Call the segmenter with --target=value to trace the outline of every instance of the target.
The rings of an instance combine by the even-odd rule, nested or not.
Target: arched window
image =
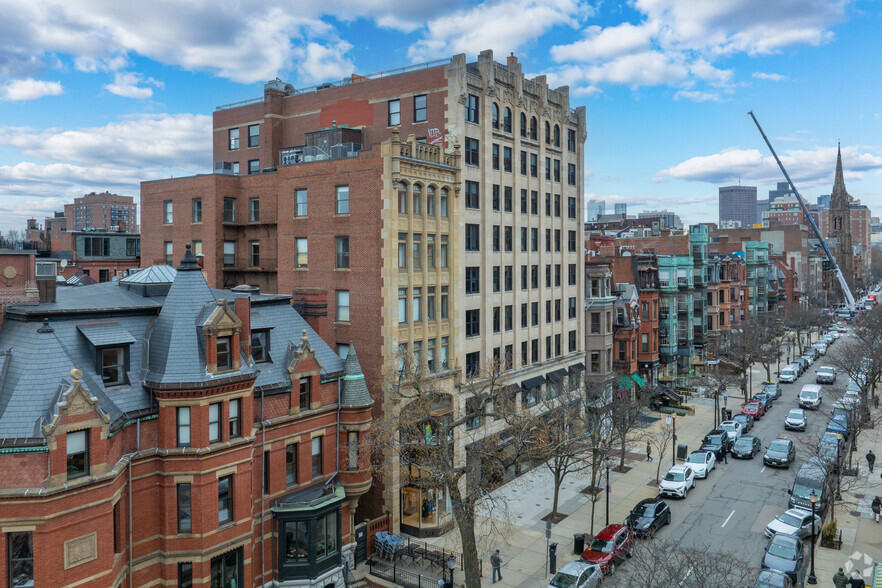
[[[551,128],[550,123],[546,121],[545,124],[545,143],[550,145],[551,141]]]
[[[556,147],[560,147],[560,142],[561,138],[560,133],[560,127],[556,124],[555,123],[553,132],[554,140],[554,146]]]
[[[503,130],[508,133],[510,133],[512,129],[511,111],[509,107],[505,107],[503,111]]]
[[[435,196],[436,190],[434,186],[427,186],[426,209],[426,214],[429,216],[435,216]]]
[[[419,184],[413,184],[413,202],[412,215],[421,215],[422,211],[422,186]]]
[[[527,119],[525,113],[521,113],[520,118],[520,133],[522,137],[527,137]]]
[[[403,182],[399,182],[398,187],[398,210],[400,214],[407,214],[407,192],[408,191],[407,184]]]
[[[538,136],[538,123],[536,117],[531,117],[530,124],[530,136],[531,140],[537,140]]]
[[[499,129],[499,108],[497,104],[493,102],[492,107],[492,116],[491,120],[493,129]]]

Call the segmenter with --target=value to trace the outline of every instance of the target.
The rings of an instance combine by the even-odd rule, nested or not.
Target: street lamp
[[[671,417],[672,427],[672,466],[676,466],[676,450],[677,446],[676,423],[676,418],[672,413]]]
[[[609,524],[609,513],[610,487],[610,467],[607,461],[606,468],[606,502],[605,523],[607,527]]]
[[[450,587],[452,588],[454,584],[453,583],[454,571],[457,565],[457,561],[455,555],[451,554],[447,560],[446,563],[450,571]]]
[[[815,519],[815,510],[818,497],[813,489],[809,498],[811,504],[812,526],[811,557],[811,566],[810,573],[807,579],[807,583],[812,585],[817,584],[814,567],[815,563],[815,544],[816,540]]]
[[[836,469],[837,483],[837,490],[835,500],[842,500],[841,493],[841,484],[842,468],[840,450],[841,443],[842,439],[842,433],[836,433],[837,443]]]

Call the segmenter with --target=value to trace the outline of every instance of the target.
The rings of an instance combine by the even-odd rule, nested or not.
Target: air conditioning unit
[[[218,174],[222,174],[233,175],[233,162],[215,162],[214,167],[214,173]]]
[[[57,274],[57,266],[56,262],[42,261],[38,261],[36,264],[36,277],[50,277],[54,278]]]

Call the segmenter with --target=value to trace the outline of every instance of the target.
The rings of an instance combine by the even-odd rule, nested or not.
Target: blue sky
[[[629,211],[669,208],[688,222],[717,220],[717,187],[739,182],[757,186],[761,197],[782,177],[746,112],[753,109],[801,192],[811,201],[832,188],[837,141],[841,141],[848,191],[876,211],[882,211],[882,34],[882,0],[648,0],[581,2],[574,0],[497,0],[481,2],[422,0],[154,0],[138,3],[113,0],[0,0],[3,18],[0,22],[0,231],[23,228],[26,217],[42,218],[84,192],[108,190],[137,197],[141,180],[201,173],[211,170],[211,113],[215,106],[262,95],[263,82],[277,76],[299,87],[466,53],[471,61],[482,49],[493,49],[497,61],[514,51],[528,75],[546,74],[551,85],[569,85],[572,106],[587,106],[586,197],[629,203]]]

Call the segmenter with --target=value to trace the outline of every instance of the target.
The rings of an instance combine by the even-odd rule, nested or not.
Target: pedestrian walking
[[[652,461],[651,452],[651,445],[649,441],[647,441],[646,446],[646,460],[651,462]]]
[[[879,408],[879,399],[878,395],[874,395],[873,402],[874,402],[874,406],[875,408]]]
[[[721,457],[724,463],[728,464],[728,453],[729,451],[727,443],[723,442],[723,444],[721,450]]]
[[[882,498],[876,496],[871,504],[871,508],[874,514],[875,522],[878,523],[880,522],[880,514],[882,514]]]
[[[869,471],[871,473],[873,473],[874,466],[875,460],[876,459],[875,455],[872,450],[869,450],[866,456],[865,456],[868,463]]]
[[[860,573],[856,569],[852,573],[850,581],[851,588],[865,588],[865,583],[863,578]]]
[[[849,580],[841,566],[838,571],[833,575],[832,580],[835,588],[848,588],[849,584]]]
[[[496,583],[497,579],[500,581],[502,580],[501,572],[501,568],[502,558],[498,549],[497,549],[490,559],[492,570],[492,583]]]

